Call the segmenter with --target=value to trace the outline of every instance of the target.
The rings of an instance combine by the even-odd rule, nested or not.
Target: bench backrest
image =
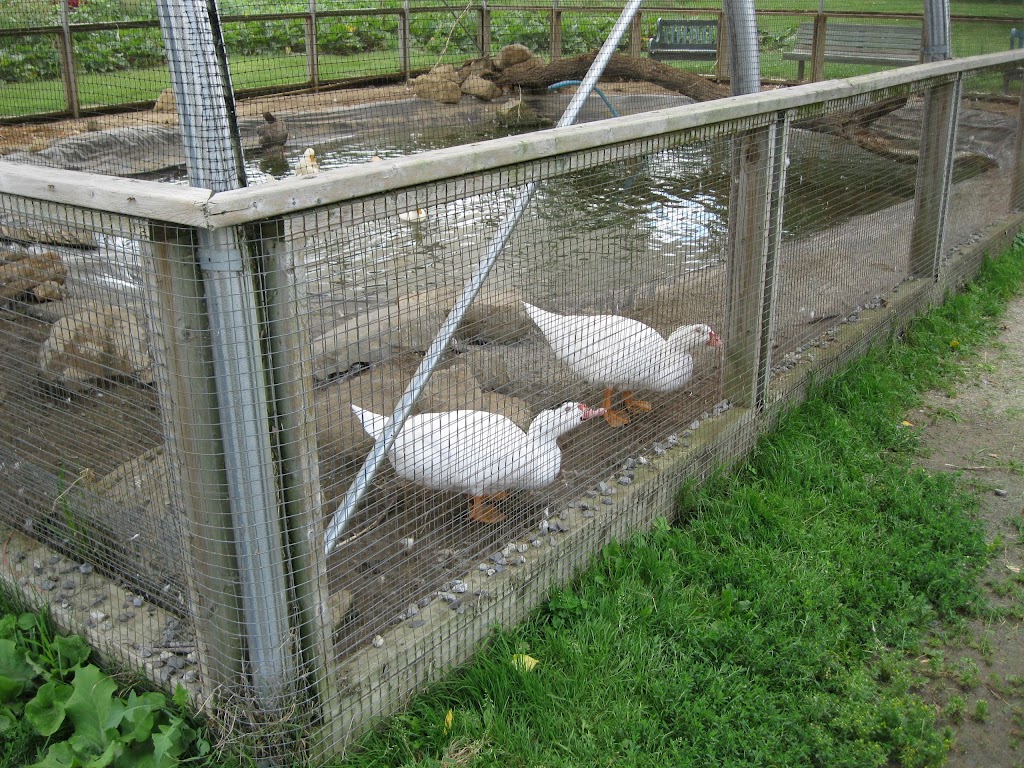
[[[659,18],[657,22],[656,34],[653,40],[659,47],[665,48],[706,49],[715,50],[717,46],[717,35],[718,25],[717,21],[699,21]]]
[[[826,23],[825,46],[827,53],[848,50],[862,52],[915,51],[920,49],[922,31],[920,25],[883,25]],[[800,23],[795,38],[797,48],[805,47],[810,50],[813,39],[813,23]]]

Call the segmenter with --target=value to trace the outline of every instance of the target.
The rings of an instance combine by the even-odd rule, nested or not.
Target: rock
[[[153,111],[158,112],[173,112],[176,108],[176,102],[174,93],[172,88],[168,88],[163,90],[155,102],[153,107]]]
[[[63,277],[59,282],[55,280],[48,280],[34,287],[31,291],[32,294],[37,301],[57,301],[62,299],[62,291]]]
[[[462,94],[461,86],[457,78],[451,79],[442,75],[430,73],[415,78],[412,83],[416,96],[423,99],[446,104],[455,104],[460,101]]]
[[[129,309],[112,305],[97,305],[61,319],[52,326],[50,335],[40,348],[39,359],[40,370],[45,378],[69,389],[78,390],[89,387],[97,380],[127,375],[144,383],[153,383],[152,364],[145,325],[135,313]]]
[[[470,75],[462,84],[461,89],[463,93],[473,96],[485,102],[489,102],[501,96],[503,92],[500,87],[491,81],[477,75]]]
[[[507,45],[500,49],[498,53],[493,60],[495,68],[499,70],[531,60],[533,57],[529,49],[524,45],[516,43]]]
[[[520,96],[507,101],[497,107],[495,113],[498,122],[505,126],[536,127],[549,125],[551,121],[541,116],[531,107],[524,102]]]
[[[58,285],[57,292],[59,298],[59,285],[63,284],[67,270],[59,255],[51,251],[38,254],[32,254],[0,265],[0,298],[14,298],[33,290],[42,284],[52,282]]]

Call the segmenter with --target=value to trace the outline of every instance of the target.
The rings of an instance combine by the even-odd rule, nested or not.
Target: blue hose
[[[619,117],[620,115],[603,92],[596,86],[593,89],[600,97],[604,102],[614,117]],[[548,86],[547,90],[552,91],[560,88],[569,86],[580,85],[582,81],[576,80],[565,80]]]

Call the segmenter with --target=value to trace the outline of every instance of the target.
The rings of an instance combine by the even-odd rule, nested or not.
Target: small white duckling
[[[294,171],[295,176],[308,178],[316,176],[319,172],[319,164],[315,155],[313,148],[307,148],[300,159]]]

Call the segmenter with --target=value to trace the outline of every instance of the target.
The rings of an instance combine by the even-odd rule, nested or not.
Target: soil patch
[[[1011,302],[999,336],[968,369],[968,378],[955,392],[930,392],[921,408],[908,416],[910,422],[923,425],[923,454],[919,465],[933,471],[960,472],[981,495],[980,515],[997,552],[984,574],[985,587],[994,609],[986,618],[969,621],[965,632],[931,646],[921,665],[929,671],[924,696],[940,708],[940,724],[952,726],[956,739],[948,764],[954,768],[1007,768],[1024,764],[1022,733],[1024,705],[1024,606],[1021,574],[1024,562],[1021,534],[1024,523],[1024,363],[1024,297]]]

